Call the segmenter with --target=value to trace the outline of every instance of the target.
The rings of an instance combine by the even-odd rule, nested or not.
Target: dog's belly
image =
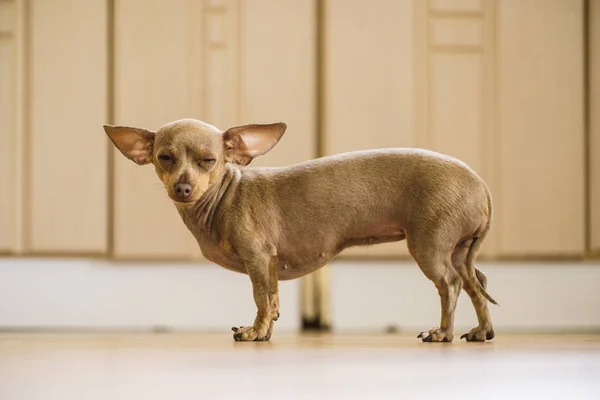
[[[280,259],[278,267],[278,280],[289,280],[296,279],[309,274],[322,267],[326,265],[332,258],[324,259],[326,258],[320,258],[311,262],[307,261],[298,262],[294,263],[293,260],[284,260]]]
[[[300,245],[297,246],[303,250],[292,252],[280,252],[279,256],[278,275],[279,280],[285,280],[296,279],[311,273],[329,263],[338,254],[345,249],[350,247],[364,245],[372,245],[391,242],[400,241],[405,239],[405,233],[399,229],[396,228],[383,231],[375,232],[365,231],[363,235],[351,236],[347,238],[343,238],[327,246],[322,246],[320,251],[316,251],[308,249]],[[326,237],[321,239],[318,243],[327,243]]]

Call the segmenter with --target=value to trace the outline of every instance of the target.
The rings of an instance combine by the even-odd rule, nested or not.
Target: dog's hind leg
[[[408,247],[411,254],[427,278],[433,282],[438,291],[441,302],[441,319],[439,327],[433,328],[428,331],[420,333],[418,337],[425,342],[450,342],[453,340],[454,318],[457,301],[462,287],[462,281],[459,275],[452,266],[450,258],[450,249],[440,248],[439,244],[444,242],[433,237],[423,237],[426,235],[419,235],[417,236],[409,236],[408,243]]]
[[[452,264],[462,277],[463,281],[463,287],[471,299],[477,315],[479,325],[460,337],[470,341],[482,341],[494,339],[494,333],[490,313],[488,307],[488,301],[481,291],[478,287],[479,285],[485,289],[487,288],[487,279],[484,273],[475,268],[475,279],[468,272],[468,267],[467,262],[469,262],[467,255],[470,250],[472,239],[457,245],[452,255]]]

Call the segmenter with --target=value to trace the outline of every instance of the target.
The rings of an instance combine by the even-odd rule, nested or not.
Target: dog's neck
[[[197,240],[205,239],[220,240],[217,229],[225,204],[231,202],[232,189],[239,183],[242,174],[238,167],[230,164],[226,164],[224,172],[220,180],[211,184],[206,191],[197,202],[187,205],[175,204],[185,224]]]

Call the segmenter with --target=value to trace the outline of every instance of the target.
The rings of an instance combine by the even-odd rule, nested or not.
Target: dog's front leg
[[[249,327],[231,328],[234,332],[234,340],[239,341],[266,341],[270,339],[273,328],[273,322],[277,320],[279,315],[278,280],[277,273],[278,261],[276,256],[271,257],[256,257],[246,263],[246,269],[252,283],[255,303],[257,307],[257,314],[253,326]]]

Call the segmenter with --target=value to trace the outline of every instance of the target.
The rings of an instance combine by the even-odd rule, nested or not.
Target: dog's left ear
[[[223,133],[225,160],[231,162],[241,165],[248,165],[253,159],[266,153],[276,145],[286,131],[287,125],[281,122],[270,124],[256,124],[234,127],[229,129]]]
[[[137,164],[142,165],[148,164],[152,161],[152,157],[155,134],[154,132],[143,129],[119,126],[104,125],[104,130],[116,147],[120,150],[123,155]]]

